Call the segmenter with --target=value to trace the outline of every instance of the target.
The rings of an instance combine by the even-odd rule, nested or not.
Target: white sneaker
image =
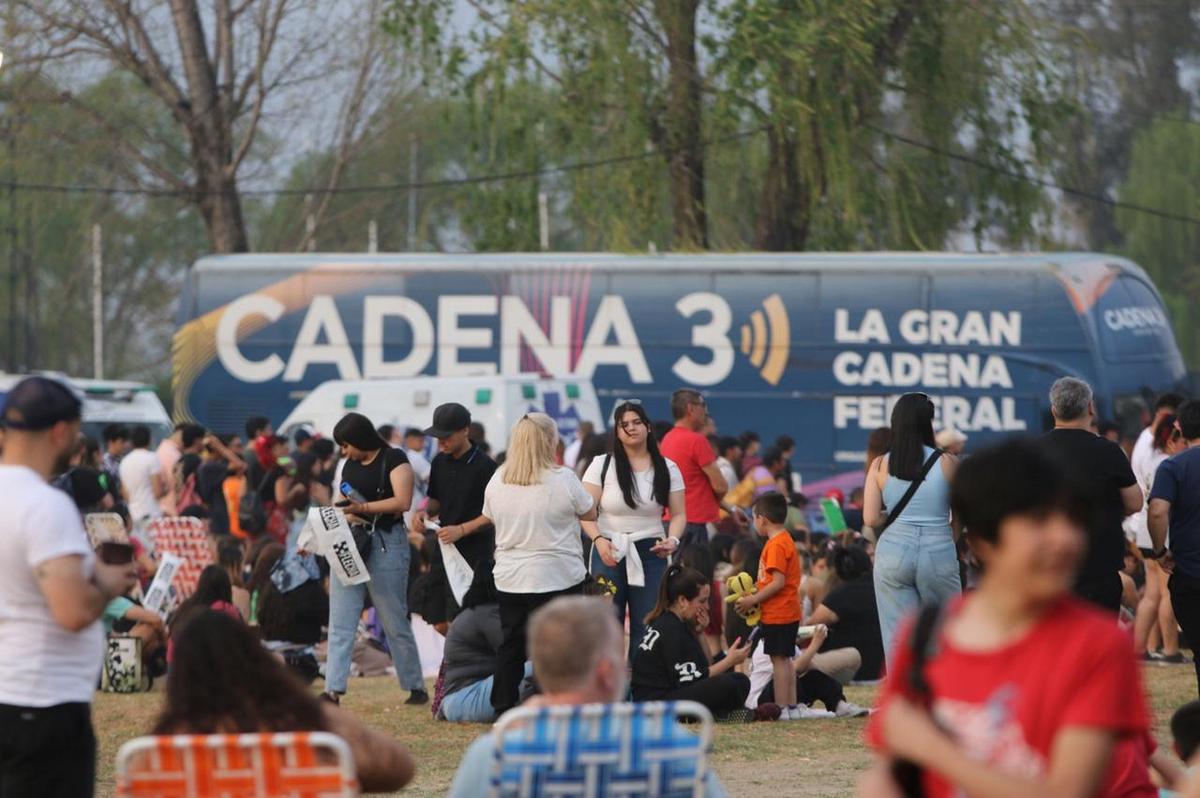
[[[840,718],[845,718],[864,717],[871,714],[871,710],[852,703],[843,699],[838,704],[833,715]]]
[[[823,710],[819,710],[805,705],[798,705],[798,706],[784,710],[786,717],[781,715],[781,720],[803,720],[835,717],[834,713]]]

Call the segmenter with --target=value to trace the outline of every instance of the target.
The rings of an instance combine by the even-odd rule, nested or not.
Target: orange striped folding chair
[[[132,740],[122,745],[117,757],[117,797],[122,798],[346,798],[359,795],[352,754],[344,740],[326,731],[270,734],[149,736]]]

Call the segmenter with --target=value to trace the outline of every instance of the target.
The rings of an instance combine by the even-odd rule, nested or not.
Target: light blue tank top
[[[896,522],[919,526],[944,526],[950,523],[949,496],[949,486],[945,478],[940,461],[933,466]],[[889,509],[897,504],[908,490],[910,482],[889,475],[882,492],[884,503]],[[924,446],[924,457],[926,461],[934,450]]]

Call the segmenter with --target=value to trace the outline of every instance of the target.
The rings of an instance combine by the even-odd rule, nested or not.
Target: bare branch
[[[324,220],[344,172],[360,142],[359,128],[364,118],[365,103],[372,85],[372,76],[376,69],[380,55],[378,51],[378,37],[380,28],[377,22],[379,14],[379,0],[373,0],[368,20],[370,28],[352,88],[343,104],[334,161],[327,184],[327,191],[323,193],[320,203],[314,215],[315,222],[310,233],[306,232],[298,246],[298,250],[306,249]]]

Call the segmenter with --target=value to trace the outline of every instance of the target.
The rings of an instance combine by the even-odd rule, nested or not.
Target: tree
[[[1115,210],[1115,221],[1124,240],[1123,253],[1143,266],[1160,289],[1171,312],[1177,337],[1186,360],[1193,367],[1200,365],[1200,256],[1200,223],[1188,222],[1126,208]],[[1200,126],[1182,121],[1179,112],[1166,112],[1133,139],[1129,175],[1117,192],[1121,201],[1143,207],[1171,209],[1173,213],[1200,218]]]
[[[754,124],[767,128],[754,233],[755,247],[770,250],[880,246],[939,248],[958,224],[971,225],[978,239],[991,235],[1023,237],[1032,234],[1039,192],[1017,179],[999,179],[997,171],[966,172],[952,168],[946,154],[973,156],[984,163],[1011,166],[1019,161],[1020,139],[1039,161],[1059,106],[1043,87],[1048,67],[1037,58],[1030,20],[1021,15],[1021,4],[998,0],[973,4],[899,0],[827,1],[734,0],[721,6],[717,24],[705,43],[712,55],[717,125],[734,128]],[[925,147],[915,151],[903,138]]]
[[[10,339],[4,323],[6,349],[16,353],[6,364],[11,370],[50,369],[83,376],[92,372],[91,225],[102,225],[104,266],[103,297],[105,375],[155,380],[166,370],[177,297],[187,263],[205,251],[205,233],[198,217],[179,199],[21,190],[12,192],[0,205],[0,225],[7,249],[12,231],[16,271],[0,283],[0,313],[9,317],[15,303],[17,336]],[[5,110],[10,126],[5,152],[11,156],[0,173],[7,179],[30,184],[106,184],[123,156],[102,139],[84,140],[77,147],[63,148],[54,131],[86,127],[89,119],[70,105],[39,104],[23,105],[10,99]],[[165,151],[182,147],[165,109],[149,100],[146,89],[125,73],[112,73],[81,90],[81,99],[160,137]],[[5,71],[2,89],[6,95],[35,96],[50,88],[35,77]]]
[[[1079,109],[1065,121],[1056,156],[1055,174],[1061,182],[1097,196],[1111,196],[1129,172],[1134,138],[1158,116],[1169,113],[1185,119],[1196,92],[1186,90],[1188,66],[1200,50],[1200,3],[1195,0],[1113,0],[1101,4],[1090,0],[1056,0],[1044,4],[1046,27],[1053,31],[1059,69],[1058,80]],[[1062,201],[1074,212],[1080,236],[1089,248],[1105,251],[1121,246],[1123,224],[1116,220],[1112,206],[1069,196]]]
[[[556,95],[559,103],[538,120],[506,114],[518,127],[541,131],[532,145],[545,154],[548,141],[567,142],[569,156],[627,155],[652,147],[662,153],[674,249],[707,249],[709,242],[705,203],[703,82],[698,53],[699,0],[531,0],[517,4],[501,0],[466,0],[480,22],[465,36],[454,33],[449,20],[456,5],[449,0],[391,0],[391,29],[410,42],[425,44],[429,71],[439,82],[493,112],[510,89],[525,95],[537,86]],[[656,194],[652,172],[642,166],[641,176],[631,181],[626,170],[587,175],[588,187],[574,181],[576,189],[617,203],[622,210]],[[607,216],[612,212],[585,200],[584,204]]]
[[[280,115],[286,129],[286,106],[316,82],[348,69],[355,76],[347,93],[338,140],[341,153],[351,150],[366,99],[382,76],[376,67],[381,55],[374,36],[361,34],[361,27],[336,18],[334,5],[305,0],[215,0],[207,13],[197,0],[170,0],[169,4],[131,0],[15,0],[10,30],[15,39],[15,66],[47,66],[65,83],[70,72],[98,64],[128,72],[168,112],[186,152],[164,151],[161,135],[140,130],[68,86],[41,100],[63,100],[88,120],[88,134],[100,133],[126,160],[119,173],[134,185],[179,194],[202,214],[212,252],[241,252],[250,248],[239,181],[246,163],[261,142],[263,123]],[[376,0],[364,16],[356,6],[353,19],[363,18],[371,31],[379,24]],[[342,62],[340,52],[361,54]]]

